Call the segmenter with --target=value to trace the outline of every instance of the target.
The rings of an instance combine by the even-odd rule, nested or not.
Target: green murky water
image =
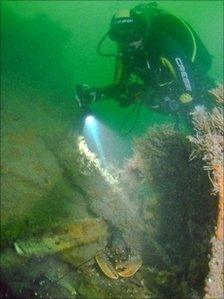
[[[7,68],[12,68],[12,72],[29,76],[28,80],[38,87],[41,83],[42,90],[61,93],[65,97],[67,102],[72,101],[74,97],[74,83],[85,83],[91,86],[104,86],[112,82],[114,69],[114,58],[104,58],[97,55],[96,47],[103,34],[108,30],[111,17],[115,11],[121,8],[130,8],[141,2],[137,1],[71,1],[47,1],[43,2],[33,1],[21,1],[15,2],[5,1],[3,7],[8,7],[9,11],[4,13],[3,31],[11,30],[9,35],[5,39],[5,46],[8,53]],[[220,80],[223,76],[223,45],[221,41],[223,36],[222,1],[159,1],[160,6],[170,12],[184,19],[190,23],[199,35],[211,54],[214,56],[211,74],[215,79]],[[112,102],[98,104],[95,108],[104,121],[118,131],[121,124],[127,116],[128,112],[124,109],[120,109]],[[142,125],[140,121],[135,131],[142,132],[146,126],[164,119],[147,111],[142,111]],[[60,105],[57,100],[56,104]]]
[[[93,168],[87,176],[83,171],[75,142],[80,115],[75,106],[75,84],[84,82],[90,86],[105,86],[113,81],[114,59],[98,56],[96,49],[98,43],[108,29],[112,15],[120,8],[132,8],[140,1],[1,1],[2,56],[2,178],[2,261],[4,293],[30,298],[37,296],[56,298],[128,298],[151,298],[152,285],[147,283],[147,279],[153,279],[157,265],[148,273],[151,259],[150,254],[143,257],[143,263],[148,264],[137,277],[131,280],[120,279],[114,283],[103,275],[94,263],[92,258],[98,250],[102,250],[111,238],[111,227],[128,235],[128,226],[135,237],[140,232],[135,223],[140,211],[147,210],[146,197],[151,195],[150,191],[143,189],[135,192],[137,196],[120,194],[117,190],[113,190],[110,201],[110,191],[105,180],[105,173],[100,172],[96,165],[87,164],[89,168]],[[88,146],[96,150],[104,166],[116,177],[117,166],[121,167],[126,158],[133,156],[133,137],[139,137],[155,124],[173,123],[173,119],[168,115],[159,114],[142,107],[136,123],[136,111],[131,108],[120,108],[112,99],[102,102],[93,104],[92,109],[99,120],[102,131],[95,140],[96,144]],[[157,1],[160,7],[185,20],[194,28],[213,57],[212,67],[209,74],[216,81],[223,81],[223,1]],[[153,294],[160,289],[165,296],[159,298],[180,298],[195,298],[191,292],[194,288],[200,293],[201,276],[194,275],[201,263],[191,258],[188,274],[180,272],[185,278],[181,291],[177,280],[172,280],[174,295],[166,285],[175,270],[171,267],[165,272],[161,272],[154,283],[161,283]],[[153,229],[150,234],[156,231],[147,223],[152,215],[146,213],[143,218],[142,231]],[[177,200],[177,209],[173,206],[165,205],[168,210],[178,214],[177,226],[180,219],[179,209],[182,204]],[[157,248],[152,238],[145,242],[145,235],[139,242],[145,243],[146,248]],[[196,194],[207,198],[208,189],[201,191],[200,187],[194,186]],[[186,187],[186,194],[182,197],[192,196],[191,209],[195,203],[194,195]],[[180,262],[177,255],[176,267],[184,267],[188,261]],[[181,192],[175,184],[173,197],[180,196]],[[108,41],[105,48],[115,51],[113,43]],[[202,173],[197,176],[199,181],[208,183]],[[22,248],[21,256],[16,252],[15,243]],[[191,291],[183,289],[185,281],[189,282]],[[175,237],[167,230],[166,235],[175,243]],[[90,260],[85,269],[78,270],[81,264]],[[176,148],[177,160],[182,164],[181,156]],[[122,134],[133,126],[135,126],[129,135]],[[190,170],[186,167],[186,175],[191,182]],[[209,207],[199,201],[199,209]],[[163,171],[160,167],[162,162],[158,158],[158,172]],[[128,189],[131,183],[124,182],[122,186]],[[181,141],[177,141],[178,147],[185,148]],[[121,196],[119,203],[112,201],[116,197]],[[103,218],[107,222],[106,226],[100,224]],[[95,226],[95,236],[91,230],[91,226]],[[158,258],[160,265],[167,262]],[[191,230],[195,230],[193,217],[192,224]],[[156,242],[165,236],[161,233]],[[194,164],[194,176],[198,166]],[[80,231],[86,232],[86,240]],[[129,203],[124,197],[131,198]],[[162,222],[160,229],[166,226]],[[182,250],[177,246],[178,253]],[[182,233],[177,231],[178,237]],[[183,242],[182,246],[189,246]]]

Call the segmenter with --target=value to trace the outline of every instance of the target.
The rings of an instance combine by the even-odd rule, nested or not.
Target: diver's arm
[[[127,107],[131,105],[135,102],[140,100],[140,93],[144,91],[146,89],[145,88],[144,84],[135,83],[130,81],[131,70],[129,65],[129,61],[124,61],[122,56],[118,56],[116,60],[116,65],[114,77],[114,84],[110,85],[101,89],[104,96],[103,98],[111,98],[118,102],[119,107]]]
[[[118,102],[120,107],[127,107],[134,103],[137,100],[139,100],[139,93],[144,90],[144,84],[133,83],[129,81],[131,71],[129,67],[128,63],[124,63],[122,58],[118,57],[115,70],[114,83],[110,85],[103,87],[98,87],[90,88],[84,85],[76,85],[76,94],[79,96],[75,96],[80,107],[84,108],[95,102],[102,101],[108,99],[112,99]]]
[[[130,74],[130,72],[127,65],[125,65],[124,61],[122,56],[118,56],[116,57],[115,66],[115,70],[114,75],[113,84],[106,86],[102,88],[101,89],[103,97],[101,98],[108,98],[118,100],[121,95],[126,93],[127,85]]]
[[[126,84],[126,82],[119,82],[121,83],[116,83],[100,88],[101,92],[101,99],[114,99],[118,97],[123,93],[125,92]]]
[[[118,102],[120,106],[124,107],[128,106],[133,103],[133,99],[130,95],[129,81],[130,71],[127,65],[124,64],[122,58],[118,57],[116,61],[116,65],[114,79],[114,83],[104,87],[96,87],[90,88],[84,85],[76,85],[76,92],[78,95],[76,98],[78,102],[80,102],[79,106],[83,107],[87,107],[92,103],[108,99],[113,99]]]
[[[130,97],[129,99],[126,95],[126,84],[124,83],[116,83],[118,84],[113,84],[100,88],[102,87],[95,87],[91,88],[84,84],[77,84],[76,87],[76,101],[80,107],[80,108],[84,109],[90,107],[88,106],[96,102],[101,101],[108,99],[113,99],[119,102],[125,106],[127,106],[132,103],[125,103],[126,99],[130,101]]]

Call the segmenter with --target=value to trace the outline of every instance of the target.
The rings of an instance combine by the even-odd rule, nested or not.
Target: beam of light
[[[111,174],[103,167],[102,168],[102,163],[100,159],[96,156],[96,154],[91,151],[90,150],[83,136],[79,136],[78,142],[79,152],[86,157],[91,164],[91,166],[97,168],[105,180],[106,181],[112,185],[117,184],[118,182],[117,177]],[[88,174],[88,168],[86,172],[83,169],[83,174]],[[81,160],[80,163],[82,164]],[[84,163],[83,165],[85,165]]]
[[[86,139],[89,146],[92,151],[97,153],[103,165],[106,166],[106,159],[103,150],[100,140],[99,134],[100,134],[99,130],[100,130],[99,126],[99,122],[94,116],[90,115],[88,115],[85,120],[85,122],[83,130],[83,134]]]
[[[131,150],[130,141],[129,142],[123,137],[122,137],[106,125],[101,122],[91,115],[88,115],[85,120],[85,122],[82,133],[91,151],[97,154],[102,163],[103,166],[108,169],[114,165],[118,166],[119,163],[123,163],[124,158],[127,158],[127,156],[132,154]]]

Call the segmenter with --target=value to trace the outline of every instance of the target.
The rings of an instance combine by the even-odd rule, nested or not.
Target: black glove
[[[80,108],[84,109],[88,107],[89,107],[89,105],[100,99],[102,97],[102,93],[100,89],[101,88],[89,88],[87,85],[83,84],[77,84],[76,87],[76,94],[75,98]]]

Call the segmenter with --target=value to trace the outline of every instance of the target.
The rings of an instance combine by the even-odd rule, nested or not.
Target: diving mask
[[[142,36],[140,29],[134,23],[133,19],[129,17],[125,18],[112,19],[111,26],[109,31],[109,35],[110,39],[120,44],[126,44],[140,40]]]

